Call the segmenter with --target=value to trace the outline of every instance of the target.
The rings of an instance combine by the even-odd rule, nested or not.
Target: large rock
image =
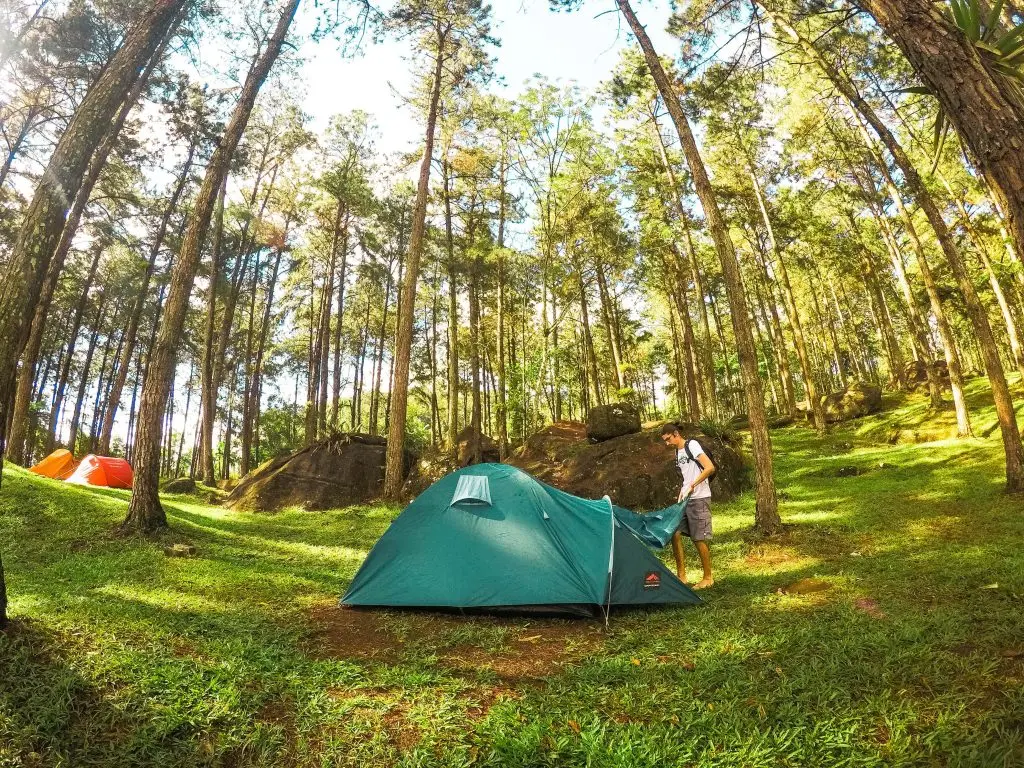
[[[427,451],[418,458],[408,475],[403,486],[403,497],[410,499],[417,497],[434,483],[446,476],[462,468],[457,454],[449,451]]]
[[[379,495],[383,483],[387,440],[381,437],[359,434],[341,434],[302,449],[292,454],[270,460],[248,474],[240,481],[224,502],[228,508],[255,511],[273,511],[292,506],[298,506],[311,510],[322,510],[342,507],[365,502]],[[406,453],[406,472],[411,465],[414,457]]]
[[[191,494],[197,492],[197,486],[194,479],[187,477],[182,477],[167,482],[163,488],[163,492],[170,494]]]
[[[926,388],[927,384],[927,367],[925,363],[921,361],[911,361],[906,365],[905,373],[910,389]],[[946,389],[951,388],[948,366],[945,360],[938,359],[932,362],[931,365],[941,386]]]
[[[457,454],[460,469],[473,463],[473,431],[471,427],[466,427],[456,436]],[[494,463],[500,461],[500,450],[497,442],[489,436],[481,434],[480,438],[481,444],[481,463]]]
[[[591,408],[588,414],[587,429],[588,436],[591,440],[599,442],[625,435],[638,433],[641,429],[641,421],[639,413],[633,405],[626,403],[615,403]]]
[[[579,424],[559,421],[528,439],[509,461],[546,483],[584,498],[600,498],[607,493],[616,504],[635,510],[663,509],[676,501],[681,484],[681,477],[676,467],[674,452],[663,444],[660,434],[660,425],[632,434],[617,437],[594,444],[586,440]],[[715,499],[727,500],[750,487],[750,472],[743,456],[736,444],[702,434],[697,426],[683,424],[681,428],[685,436],[697,438],[714,456],[719,471],[711,484]]]
[[[854,382],[842,391],[828,395],[824,401],[826,421],[830,423],[840,422],[869,415],[878,412],[882,406],[882,393],[880,387],[864,382]]]

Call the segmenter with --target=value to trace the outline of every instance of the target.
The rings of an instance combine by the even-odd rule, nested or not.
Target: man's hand
[[[681,490],[678,498],[677,503],[681,503],[685,497],[689,496],[692,492],[692,486],[684,486]]]

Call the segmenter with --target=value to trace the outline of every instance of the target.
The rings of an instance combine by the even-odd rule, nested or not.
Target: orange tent
[[[108,457],[102,457],[90,454],[83,458],[75,472],[66,481],[77,484],[128,489],[132,488],[133,476],[133,471],[129,463],[124,459]]]
[[[73,474],[78,465],[71,452],[65,449],[58,449],[30,469],[31,472],[47,477],[60,480],[64,480]]]

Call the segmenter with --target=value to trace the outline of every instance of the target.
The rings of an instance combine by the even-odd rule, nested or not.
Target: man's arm
[[[696,456],[695,459],[702,468],[702,472],[694,481],[690,486],[684,486],[680,499],[681,502],[683,496],[689,495],[694,489],[698,485],[709,477],[715,472],[715,466],[707,455],[702,453]]]

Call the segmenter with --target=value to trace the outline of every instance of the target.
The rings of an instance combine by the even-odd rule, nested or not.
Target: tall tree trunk
[[[857,125],[868,152],[872,155],[902,220],[916,258],[932,311],[935,318],[947,365],[958,426],[958,436],[965,437],[973,434],[964,391],[964,379],[959,351],[921,239],[911,214],[907,208],[891,174],[883,159],[875,155],[872,139],[858,119]],[[952,237],[945,229],[945,237]]]
[[[864,247],[862,258],[862,274],[885,353],[890,376],[890,386],[896,385],[902,390],[907,390],[906,364],[892,325],[891,319],[887,310],[884,295],[879,284],[873,256],[870,250]],[[859,237],[859,232],[851,214],[851,225]]]
[[[82,408],[89,381],[89,375],[95,350],[105,316],[106,307],[105,294],[101,293],[98,299],[96,315],[96,323],[92,332],[84,361],[70,427],[68,442],[69,450],[73,453],[77,453],[77,441],[80,425]]]
[[[767,427],[767,421],[754,341],[746,308],[747,304],[737,256],[718,206],[716,195],[709,179],[694,137],[678,96],[645,30],[634,13],[628,0],[615,0],[641,47],[649,69],[676,127],[707,222],[721,263],[730,304],[750,422],[750,431],[755,470],[756,494],[755,527],[761,533],[767,535],[775,533],[781,525],[773,475],[772,443]]]
[[[930,83],[960,134],[974,152],[1009,216],[1010,228],[1019,249],[1024,246],[1024,159],[1019,151],[1009,151],[1007,142],[1021,144],[1024,113],[1015,109],[986,70],[975,47],[926,0],[865,0],[864,5],[896,40],[917,71]],[[1024,492],[1024,449],[1004,371],[989,321],[968,273],[962,257],[937,206],[916,169],[889,128],[860,95],[853,83],[831,66],[809,40],[800,36],[792,26],[775,21],[818,64],[855,110],[865,118],[895,160],[913,197],[925,212],[965,300],[991,386],[1005,451],[1007,492]]]
[[[922,312],[909,280],[899,246],[889,220],[882,209],[881,197],[868,171],[865,180],[854,169],[854,176],[864,192],[871,213],[881,231],[906,308],[914,346],[925,367],[931,407],[940,408],[942,404],[942,388],[934,362],[932,349]]]
[[[74,354],[74,350],[84,314],[88,304],[88,294],[95,279],[102,251],[102,247],[97,243],[94,247],[93,258],[82,289],[82,294],[76,307],[68,337],[68,343],[63,362],[55,385],[53,406],[51,408],[49,426],[49,442],[47,447],[51,448],[56,441],[65,389],[67,383]],[[71,446],[72,452],[75,446]]]
[[[1013,361],[1021,375],[1021,381],[1024,382],[1024,350],[1010,304],[994,269],[985,243],[975,228],[969,213],[963,203],[947,183],[947,188],[953,197],[961,216],[965,228],[983,265],[1006,328]]]
[[[0,449],[5,448],[8,420],[13,404],[17,363],[26,344],[34,309],[40,298],[42,287],[65,222],[68,197],[77,194],[97,147],[110,130],[118,111],[130,93],[139,73],[153,56],[191,0],[163,0],[151,6],[134,26],[75,112],[52,154],[27,210],[9,260],[0,267]]]
[[[426,129],[424,153],[422,158],[413,213],[412,231],[401,293],[407,298],[398,317],[394,359],[394,391],[391,397],[383,495],[389,498],[397,498],[404,481],[405,438],[412,341],[416,291],[425,239],[425,223],[430,173],[433,156],[438,109],[447,44],[447,37],[439,32]]]
[[[98,453],[99,432],[103,416],[103,404],[107,402],[109,395],[110,383],[116,372],[117,361],[123,348],[124,342],[124,333],[122,330],[117,337],[116,349],[111,343],[112,339],[109,334],[105,346],[100,368],[100,377],[93,405],[93,415],[89,433],[89,453]],[[107,369],[108,360],[110,364],[109,375]]]
[[[752,181],[759,210],[769,241],[769,247],[773,257],[773,270],[777,273],[782,289],[783,298],[792,333],[810,408],[815,426],[819,433],[824,432],[826,426],[823,402],[816,388],[810,357],[807,351],[802,319],[797,305],[788,270],[777,240],[762,188],[751,158],[747,156],[748,172]]]
[[[627,387],[623,377],[623,370],[624,364],[618,336],[616,332],[610,293],[605,276],[603,263],[598,259],[596,263],[599,293],[602,310],[602,320],[607,332],[609,347],[612,353],[616,392],[614,397],[616,401],[620,399],[622,390]]]
[[[340,429],[340,403],[342,384],[342,338],[345,304],[345,296],[347,273],[347,262],[350,232],[350,212],[346,209],[342,231],[341,242],[341,263],[338,284],[337,310],[335,321],[333,345],[334,349],[332,407],[331,414],[331,428],[336,431]]]
[[[211,265],[209,291],[207,297],[207,310],[202,352],[201,381],[200,444],[200,472],[203,482],[209,486],[214,486],[216,482],[216,475],[213,439],[218,387],[215,377],[216,363],[214,357],[214,343],[216,319],[217,288],[219,283],[224,234],[224,215],[227,179],[229,175],[225,174],[219,191],[214,228],[214,238],[211,250]]]
[[[159,469],[160,415],[166,402],[176,366],[176,355],[197,268],[220,188],[245,129],[260,89],[280,53],[300,0],[288,0],[272,36],[248,73],[237,103],[218,146],[210,160],[182,244],[180,253],[171,274],[170,289],[160,329],[151,357],[148,374],[143,390],[136,436],[136,453],[133,491],[123,529],[149,531],[166,526],[166,517],[158,497]]]
[[[149,252],[147,264],[135,303],[125,333],[125,343],[119,359],[119,366],[104,414],[99,443],[99,452],[104,455],[109,454],[113,428],[123,389],[126,382],[131,358],[134,354],[137,335],[155,266],[158,255],[163,245],[171,217],[187,184],[196,148],[195,143],[191,143],[187,157],[176,185],[165,209]]]
[[[157,63],[162,59],[163,52],[174,30],[172,24],[161,43],[151,57],[145,69],[137,79],[121,106],[112,126],[92,157],[64,223],[59,241],[51,258],[35,309],[26,345],[22,355],[22,365],[17,384],[8,452],[8,458],[15,463],[23,463],[16,448],[24,443],[25,422],[29,411],[31,386],[54,291],[81,220],[96,184],[129,114],[132,110]]]

